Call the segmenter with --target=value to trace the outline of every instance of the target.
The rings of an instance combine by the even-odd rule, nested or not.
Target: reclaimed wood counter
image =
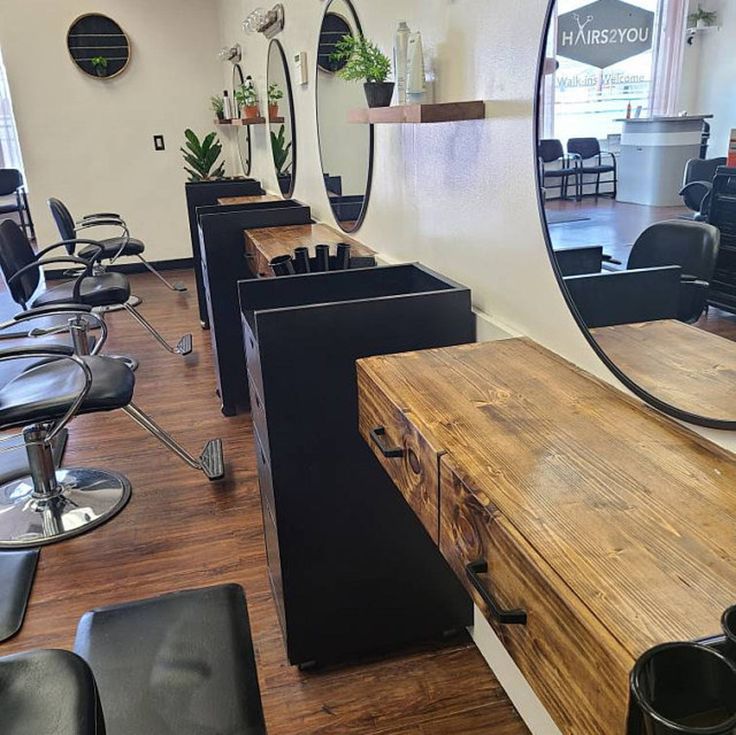
[[[248,204],[267,203],[284,201],[283,197],[271,194],[263,194],[261,195],[237,196],[218,198],[218,204],[224,206]]]
[[[582,371],[528,339],[510,340],[366,359],[358,362],[360,431],[498,633],[501,640],[563,733],[615,735],[624,733],[628,696],[628,675],[638,655],[664,641],[698,639],[718,632],[721,612],[736,601],[736,457]]]
[[[653,395],[680,409],[698,415],[721,420],[736,421],[736,342],[676,320],[661,320],[649,322],[611,326],[590,330],[597,342],[613,362],[636,383]]]
[[[342,242],[351,244],[351,257],[369,257],[375,255],[374,251],[345,234],[323,224],[297,225],[245,230],[245,254],[251,263],[251,270],[260,277],[269,277],[273,275],[269,264],[272,259],[281,255],[292,254],[296,247],[304,246],[309,248],[311,257],[315,257],[315,247],[319,244],[328,244],[332,246]]]

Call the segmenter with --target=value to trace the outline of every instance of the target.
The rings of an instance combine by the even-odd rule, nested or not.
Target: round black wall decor
[[[120,26],[109,17],[99,14],[86,14],[74,21],[69,29],[67,37],[67,46],[71,57],[79,69],[91,76],[107,79],[117,76],[125,70],[130,60],[130,41]]]
[[[332,12],[327,12],[324,16],[319,39],[318,58],[318,67],[324,71],[332,73],[338,72],[347,64],[347,60],[334,61],[330,57],[335,50],[336,44],[346,35],[352,35],[352,29],[349,23],[342,15]]]

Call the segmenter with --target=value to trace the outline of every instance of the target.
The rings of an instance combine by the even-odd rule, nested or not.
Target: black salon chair
[[[0,658],[0,731],[5,735],[105,735],[105,724],[95,679],[87,663],[80,657],[70,652],[61,650],[39,650]]]
[[[583,176],[588,175],[595,175],[595,197],[600,196],[600,183],[613,183],[613,189],[611,196],[615,200],[617,193],[617,162],[616,157],[613,153],[600,150],[599,141],[595,137],[570,138],[567,143],[567,150],[568,156],[578,163],[581,182],[579,190],[579,199],[583,194]],[[604,174],[611,174],[612,177],[603,182],[600,177]],[[611,162],[604,164],[604,156]]]
[[[683,180],[683,187],[679,193],[687,207],[694,212],[693,218],[697,221],[707,221],[711,193],[713,186],[713,181],[718,167],[726,165],[727,160],[724,156],[710,159],[689,159],[686,165]]]
[[[96,271],[95,266],[102,253],[102,247],[94,240],[76,238],[72,241],[63,241],[47,247],[35,253],[27,238],[15,222],[7,220],[0,223],[0,268],[12,298],[24,309],[62,304],[81,304],[93,307],[102,307],[119,305],[169,352],[173,354],[186,355],[192,352],[192,335],[187,333],[174,348],[160,334],[128,301],[130,294],[130,283],[124,274]],[[46,286],[42,269],[44,265],[63,264],[81,268],[81,275],[51,287]],[[71,245],[88,245],[89,251],[87,259],[72,255],[43,257],[60,248],[67,248]]]
[[[21,225],[26,231],[30,238],[35,238],[35,231],[33,222],[24,185],[22,174],[16,169],[0,169],[0,197],[14,196],[16,202],[10,203],[0,204],[0,215],[17,213],[19,217]]]
[[[98,240],[103,252],[97,261],[102,262],[108,261],[112,264],[123,255],[137,257],[149,271],[159,279],[168,289],[178,292],[184,292],[188,289],[182,282],[171,284],[142,256],[146,246],[141,241],[131,237],[128,226],[118,213],[99,213],[87,215],[76,222],[67,207],[58,198],[50,198],[48,202],[50,210],[62,240],[69,242],[67,249],[70,255],[75,255],[75,238],[79,237],[79,233],[92,228],[109,227],[119,228],[121,232],[119,236]],[[76,253],[81,258],[89,260],[96,252],[88,247]]]
[[[561,142],[556,139],[543,139],[538,142],[537,151],[540,181],[543,187],[547,188],[547,179],[558,179],[557,187],[560,191],[560,197],[568,200],[568,186],[570,177],[574,178],[575,188],[575,198],[580,199],[580,182],[579,169],[576,161],[565,155]],[[559,163],[559,168],[546,168],[547,163]]]
[[[690,323],[697,321],[707,305],[708,290],[714,273],[720,245],[720,233],[717,228],[707,223],[683,220],[667,220],[651,225],[642,233],[633,245],[627,264],[628,270],[677,265],[682,268],[678,314],[678,319]]]

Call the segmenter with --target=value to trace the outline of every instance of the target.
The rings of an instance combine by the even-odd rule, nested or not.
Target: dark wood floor
[[[124,314],[110,315],[111,336],[107,350],[139,357],[135,401],[169,429],[194,452],[210,437],[222,436],[230,479],[212,485],[163,449],[120,412],[79,417],[71,425],[66,464],[104,467],[125,473],[133,485],[133,499],[120,516],[91,534],[43,549],[25,625],[17,637],[0,645],[0,655],[41,647],[71,647],[78,618],[92,607],[152,596],[178,589],[235,581],[244,586],[247,595],[269,735],[488,735],[521,735],[527,731],[470,639],[443,648],[427,647],[379,660],[304,675],[287,663],[267,574],[251,427],[248,415],[227,419],[219,413],[208,334],[199,329],[192,273],[187,271],[170,275],[186,281],[191,291],[185,295],[173,295],[148,276],[132,276],[134,291],[145,299],[141,310],[172,340],[192,330],[196,354],[185,360],[165,353]]]

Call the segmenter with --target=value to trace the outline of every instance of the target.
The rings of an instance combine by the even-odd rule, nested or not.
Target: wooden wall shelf
[[[463,102],[404,105],[379,108],[356,108],[348,111],[348,122],[358,124],[413,124],[454,122],[470,120],[484,119],[486,115],[485,101],[467,101]]]
[[[214,121],[216,125],[225,126],[232,126],[237,127],[257,125],[262,125],[266,123],[266,118],[259,116],[260,117],[248,118],[249,119],[236,118],[228,120],[216,120]],[[283,117],[270,118],[270,123],[285,123],[285,118]]]

